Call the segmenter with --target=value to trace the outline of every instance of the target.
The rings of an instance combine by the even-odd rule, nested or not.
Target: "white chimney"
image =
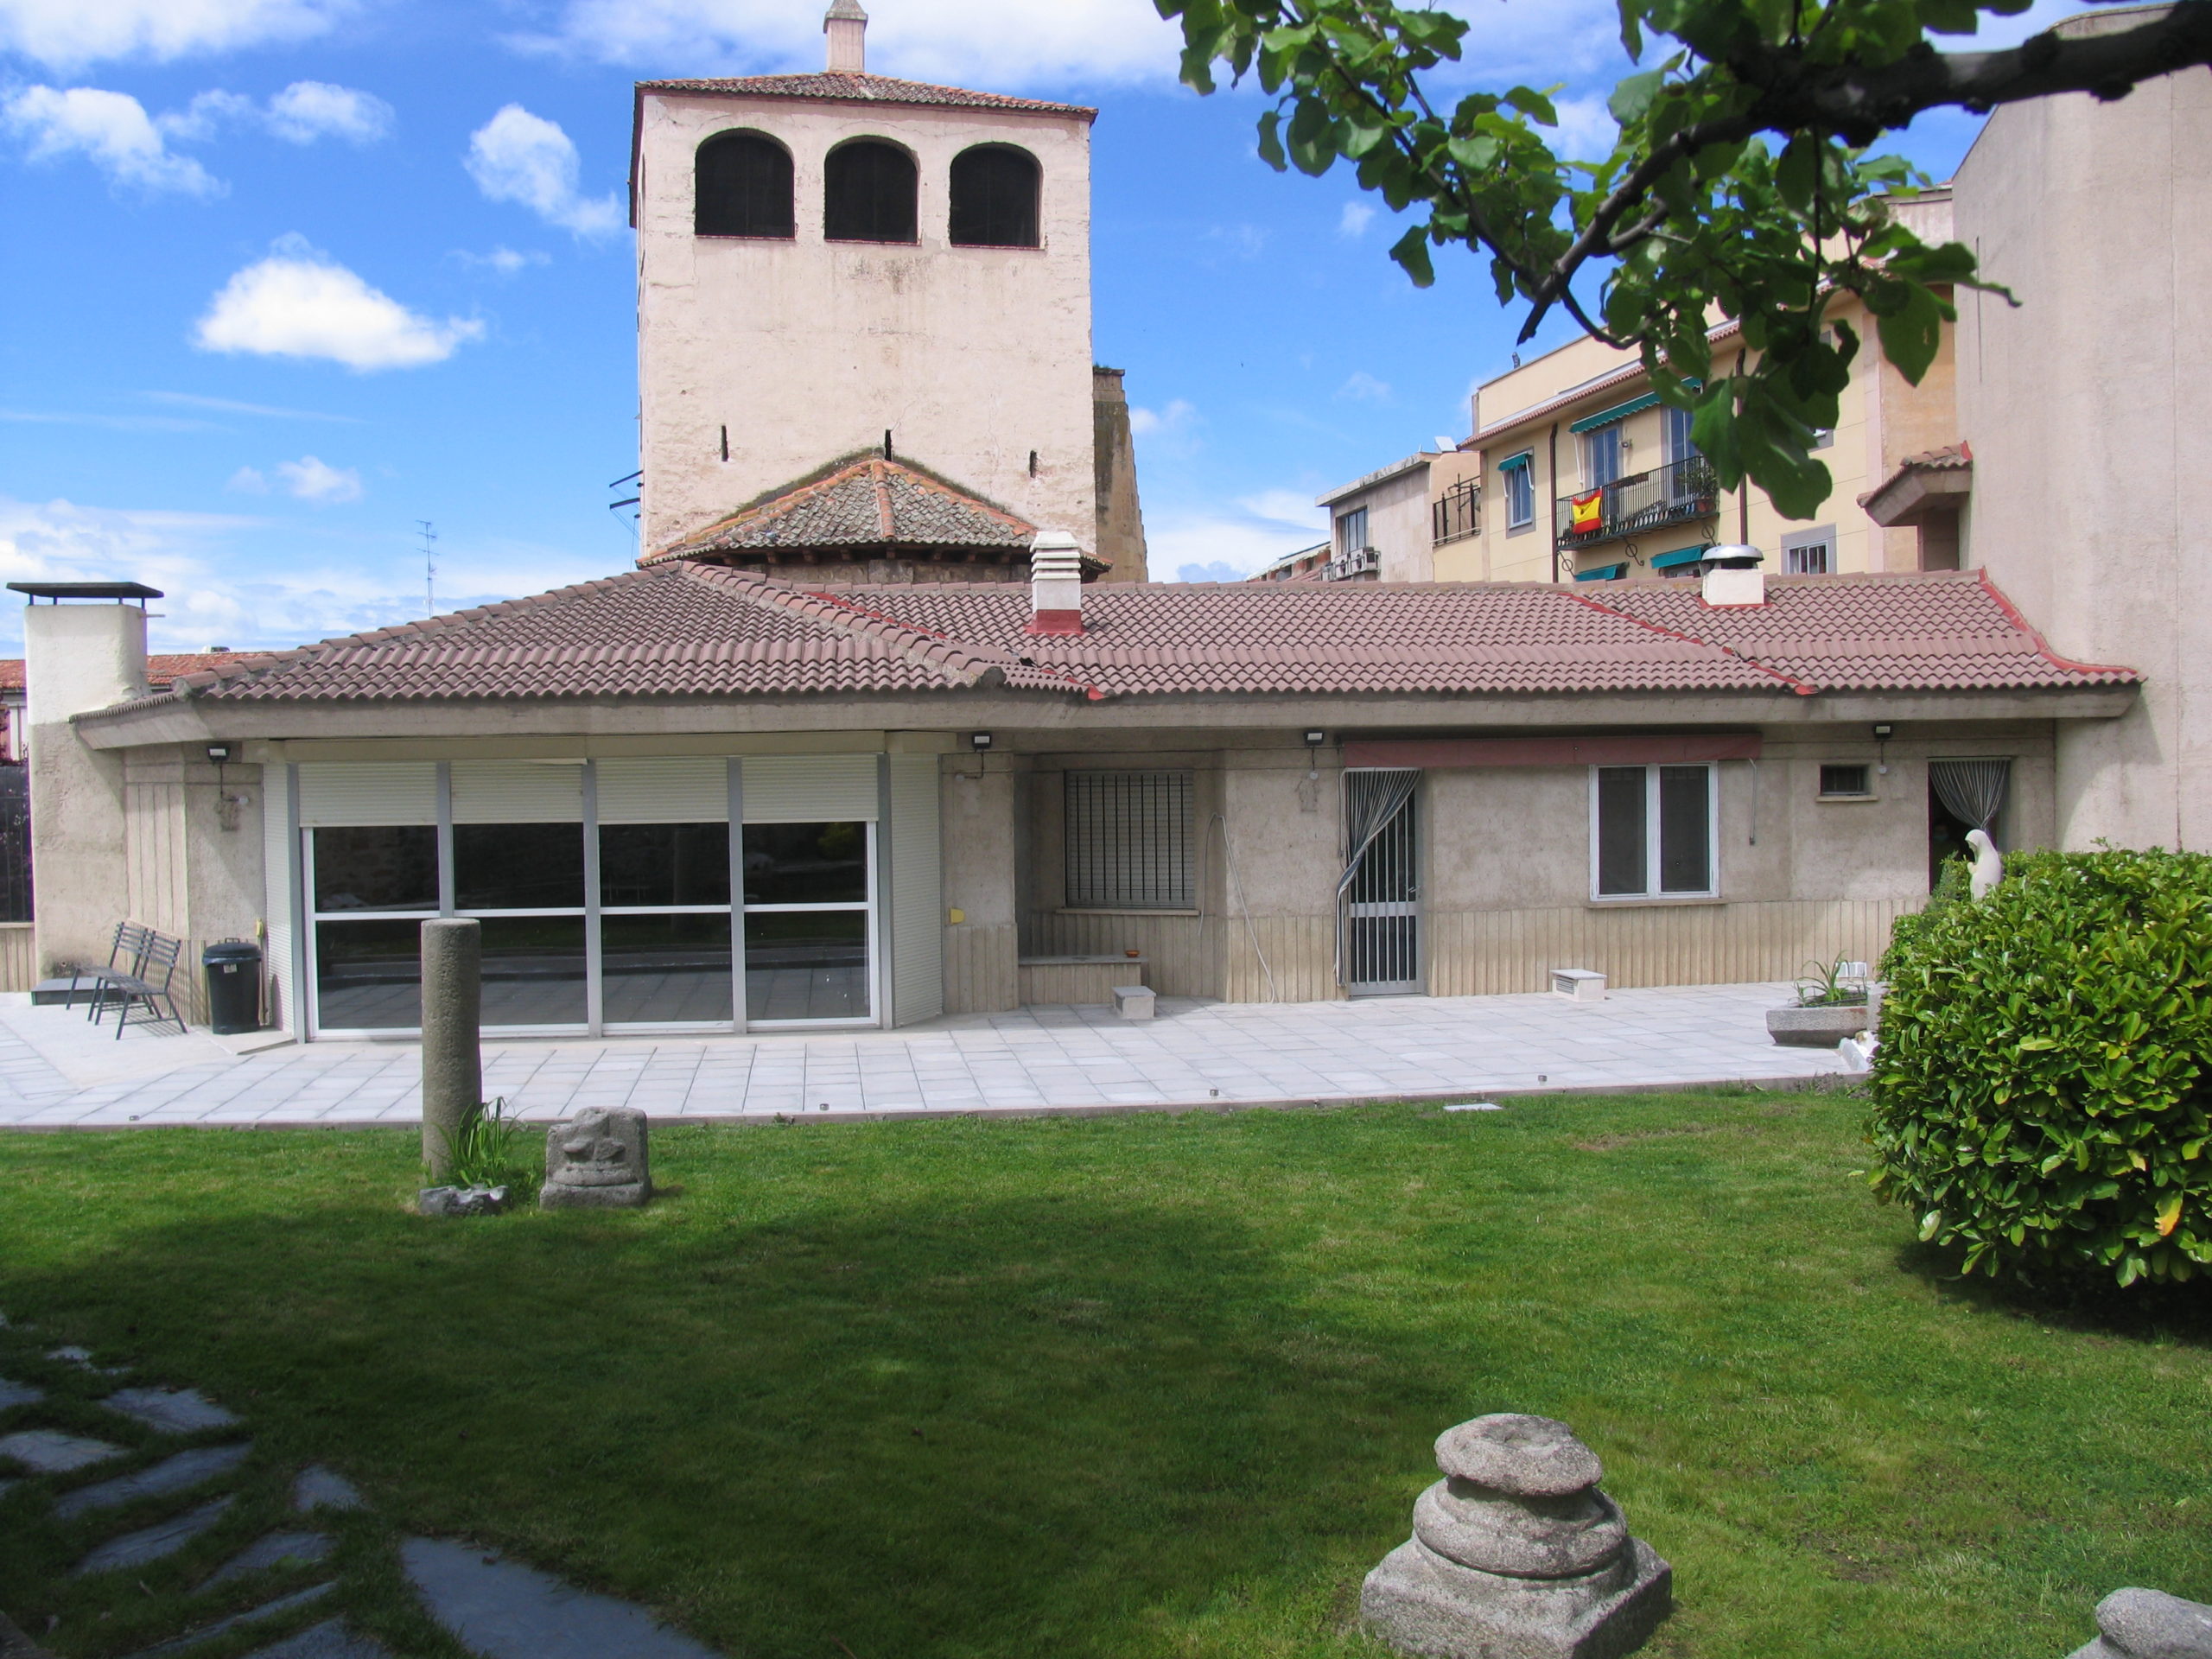
[[[1723,544],[1707,548],[1701,561],[1703,603],[1711,607],[1758,607],[1766,604],[1764,574],[1760,568],[1764,556],[1758,548],[1745,544]]]
[[[1033,540],[1030,562],[1033,615],[1028,632],[1039,634],[1075,634],[1084,632],[1082,611],[1082,565],[1080,550],[1072,536],[1058,531],[1039,531]]]
[[[834,0],[823,22],[827,41],[827,73],[860,75],[865,73],[865,35],[868,16],[856,0]]]

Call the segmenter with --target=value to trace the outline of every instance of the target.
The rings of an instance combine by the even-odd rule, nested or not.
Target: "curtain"
[[[1419,769],[1355,771],[1345,774],[1345,863],[1337,886],[1338,910],[1334,970],[1337,983],[1344,983],[1344,932],[1346,916],[1344,898],[1358,874],[1364,855],[1386,827],[1411,798],[1421,776]]]
[[[1987,832],[2003,806],[2008,789],[2010,760],[2002,759],[1979,760],[1936,760],[1929,762],[1929,782],[1939,801],[1954,816],[1970,825]]]

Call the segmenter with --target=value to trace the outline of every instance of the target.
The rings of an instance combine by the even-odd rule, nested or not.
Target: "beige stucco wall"
[[[888,429],[898,456],[925,465],[1044,527],[1066,531],[1089,552],[1095,542],[1088,122],[1080,115],[647,92],[642,100],[637,193],[644,543],[660,547],[843,454],[880,447]],[[695,237],[693,152],[706,137],[738,127],[766,132],[786,145],[794,159],[797,236],[790,240]],[[823,162],[835,144],[861,136],[889,139],[915,155],[920,176],[918,245],[830,243],[823,238]],[[955,155],[983,142],[1020,144],[1042,168],[1041,248],[954,248],[947,243],[948,170]],[[729,461],[720,458],[722,427],[729,432]]]
[[[214,767],[199,748],[168,745],[129,752],[124,775],[128,908],[132,918],[185,942],[174,989],[188,1020],[204,1019],[204,978],[198,958],[204,945],[225,938],[255,940],[264,903],[260,767],[245,764]]]
[[[24,614],[30,801],[35,893],[35,941],[42,972],[61,963],[106,963],[116,923],[130,918],[122,912],[128,896],[124,755],[88,747],[69,717],[143,695],[147,616],[137,604],[31,605]]]
[[[2212,369],[2212,73],[2195,69],[2145,84],[2116,103],[2075,94],[2004,107],[1993,116],[1955,181],[1959,228],[1991,280],[2008,285],[2020,303],[1976,293],[1962,298],[1958,401],[1976,468],[1966,563],[1986,569],[2065,655],[2136,666],[2149,677],[2138,710],[2123,720],[2063,731],[2058,747],[2057,806],[2063,843],[2212,847],[2212,735],[2203,721],[2212,689],[2212,569],[2202,546],[2212,514],[2212,429],[2196,405]],[[2069,31],[2126,28],[2140,15],[2113,12],[2069,21]]]

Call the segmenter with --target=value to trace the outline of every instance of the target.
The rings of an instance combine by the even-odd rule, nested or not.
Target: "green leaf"
[[[1427,288],[1434,283],[1434,271],[1428,249],[1429,242],[1427,226],[1417,226],[1406,232],[1390,249],[1390,257],[1403,268],[1416,287]]]

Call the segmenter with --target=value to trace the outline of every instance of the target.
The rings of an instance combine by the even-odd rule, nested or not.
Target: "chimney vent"
[[[1756,607],[1766,604],[1764,572],[1760,569],[1764,556],[1758,548],[1745,544],[1720,544],[1707,549],[1700,563],[1703,603],[1711,607]]]
[[[865,35],[868,16],[856,0],[834,0],[824,18],[823,28],[827,41],[827,71],[831,73],[865,74]]]
[[[1083,632],[1081,552],[1074,538],[1063,531],[1039,531],[1033,542],[1031,554],[1032,620],[1027,632],[1038,634],[1076,634]]]

